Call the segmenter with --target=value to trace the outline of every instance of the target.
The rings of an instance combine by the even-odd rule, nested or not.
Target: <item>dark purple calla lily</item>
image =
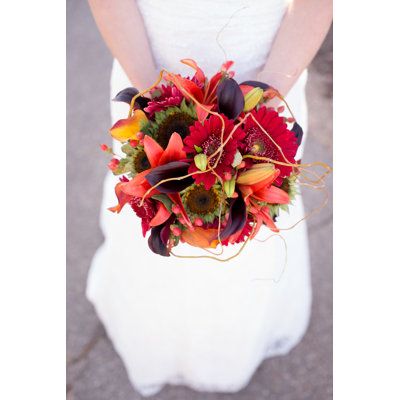
[[[146,175],[145,179],[153,186],[164,179],[181,177],[188,174],[188,168],[190,164],[185,162],[178,161],[174,161],[167,164],[156,167],[152,169],[150,173]],[[162,193],[177,193],[183,190],[193,183],[194,181],[191,176],[183,179],[170,181],[163,183],[156,187],[157,190]]]
[[[170,235],[170,225],[175,221],[175,216],[171,215],[171,217],[167,221],[160,225],[152,228],[150,236],[148,240],[148,244],[150,249],[156,254],[158,254],[162,256],[169,257],[170,253],[167,246]]]
[[[244,97],[242,92],[237,82],[233,78],[229,78],[222,81],[218,86],[217,91],[217,95],[218,111],[223,114],[230,119],[235,120],[240,114],[243,110],[244,106]]]
[[[170,235],[170,225],[175,221],[175,216],[171,215],[171,217],[167,221],[160,225],[152,228],[150,236],[148,240],[148,244],[150,249],[156,254],[158,254],[162,256],[169,257],[170,253],[167,247],[168,242]]]
[[[113,101],[124,102],[130,105],[132,98],[140,92],[137,89],[133,87],[129,87],[122,90],[114,97]],[[150,99],[140,96],[135,101],[135,105],[142,109],[146,107]]]
[[[295,135],[297,139],[297,143],[300,147],[302,141],[303,135],[303,130],[300,125],[296,122],[295,122],[291,130]]]
[[[271,88],[271,86],[265,83],[258,81],[253,80],[250,80],[243,82],[239,85],[245,85],[254,87],[258,87],[264,90]]]
[[[159,255],[168,257],[169,256],[169,252],[167,248],[163,242],[161,238],[161,232],[164,227],[165,226],[161,225],[151,229],[151,233],[148,239],[148,245],[151,250],[156,254],[160,254]]]
[[[221,230],[220,236],[221,240],[224,240],[233,234],[241,230],[244,226],[246,222],[247,214],[246,205],[240,193],[239,196],[233,200],[230,206],[229,217],[226,225],[222,231]]]

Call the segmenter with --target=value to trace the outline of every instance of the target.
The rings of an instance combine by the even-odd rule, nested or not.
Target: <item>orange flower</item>
[[[138,174],[130,181],[117,184],[116,191],[117,197],[119,201],[119,205],[110,210],[119,212],[128,201],[134,197],[144,198],[145,194],[147,199],[155,194],[160,193],[160,187],[154,189],[147,193],[152,187],[148,180],[148,176],[153,172],[157,171],[157,167],[181,164],[184,164],[176,162],[186,158],[186,154],[183,150],[183,144],[181,136],[177,133],[173,133],[170,138],[167,148],[165,150],[151,137],[146,135],[143,140],[144,150],[148,159],[150,164],[150,168]],[[182,217],[189,227],[193,227],[184,209],[179,193],[167,192],[168,197],[178,206],[182,209]],[[151,224],[156,223],[166,220],[170,214],[163,206],[159,206],[157,214]]]
[[[171,81],[182,93],[187,99],[192,100],[188,94],[194,97],[201,105],[196,104],[196,111],[199,121],[202,122],[206,119],[210,111],[215,107],[217,98],[217,88],[223,76],[229,74],[227,72],[234,62],[228,61],[221,66],[221,70],[214,75],[210,80],[206,80],[205,74],[193,59],[184,59],[180,61],[196,70],[193,80],[185,78],[178,74],[169,73],[165,75],[165,79]]]
[[[182,234],[181,238],[187,243],[193,246],[203,248],[215,248],[218,244],[218,229],[210,228],[206,229],[199,227],[195,227],[191,230],[185,230]]]
[[[249,206],[249,212],[254,215],[256,222],[256,228],[251,237],[253,238],[258,232],[263,223],[269,227],[272,231],[277,232],[279,231],[270,215],[269,207],[260,205],[259,202],[263,202],[273,204],[288,204],[290,201],[289,195],[284,190],[272,185],[281,172],[270,165],[272,164],[256,164],[250,169],[243,172],[238,176],[237,181],[239,189],[247,206]]]
[[[133,116],[125,119],[118,120],[109,131],[112,137],[117,140],[122,142],[130,140],[138,140],[137,135],[141,128],[142,124],[147,121],[147,117],[143,111],[139,109],[134,111]]]

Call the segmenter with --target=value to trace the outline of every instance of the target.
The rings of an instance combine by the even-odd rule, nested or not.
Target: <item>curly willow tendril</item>
[[[255,238],[254,240],[258,241],[259,242],[264,243],[271,239],[272,238],[276,237],[280,238],[284,245],[285,253],[285,259],[283,267],[278,277],[278,279],[272,278],[255,278],[251,280],[254,281],[272,281],[275,283],[279,283],[287,267],[288,257],[288,252],[287,243],[285,239],[282,235],[276,233],[268,236],[267,238],[263,239],[259,239]]]
[[[221,128],[220,145],[211,155],[207,156],[207,169],[204,171],[197,171],[183,176],[164,179],[159,182],[148,189],[142,198],[139,206],[143,206],[145,200],[152,190],[156,189],[160,185],[166,182],[173,181],[178,181],[201,173],[210,172],[215,175],[218,181],[223,185],[223,179],[215,170],[222,156],[224,148],[239,127],[245,122],[247,118],[252,118],[259,128],[277,148],[285,161],[285,162],[266,157],[261,157],[248,154],[243,156],[243,159],[249,158],[261,161],[271,162],[278,165],[288,166],[299,170],[299,177],[303,178],[305,182],[299,179],[297,183],[301,186],[308,187],[324,192],[325,196],[320,206],[316,207],[302,218],[291,226],[286,228],[277,228],[280,230],[290,230],[311,216],[324,208],[328,202],[328,193],[325,187],[325,178],[332,172],[332,168],[324,162],[300,163],[291,163],[287,158],[281,148],[261,125],[256,119],[252,113],[248,113],[235,124],[233,129],[224,141],[225,127],[226,129],[224,118],[217,112],[210,110],[201,103],[178,82],[174,82],[177,88],[196,105],[204,111],[219,118],[221,122]],[[176,257],[181,258],[206,258],[224,262],[230,261],[240,255],[249,241],[253,238],[253,235],[256,230],[258,223],[255,218],[253,222],[252,231],[235,254],[226,258],[219,258],[224,252],[220,235],[221,231],[222,207],[222,203],[219,212],[219,219],[217,232],[218,244],[222,249],[218,252],[214,252],[208,249],[202,249],[212,255],[189,256],[176,254],[171,249],[170,253]],[[134,96],[131,101],[129,113],[129,117],[131,117],[134,109],[134,105],[137,98],[149,92],[159,84],[165,75],[163,74],[174,75],[164,68],[160,72],[158,78],[154,84]],[[285,266],[279,278],[282,276],[287,264],[287,245],[285,240],[280,234],[274,234],[263,240],[255,239],[263,243],[273,237],[279,236],[283,241],[285,246]],[[294,121],[296,121],[295,117],[284,97],[276,91],[277,96],[286,106]],[[311,169],[315,167],[322,167],[324,172],[319,174]],[[312,175],[317,179],[311,179],[306,174]],[[211,160],[217,155],[215,162],[211,164]],[[224,201],[226,197],[224,193]]]

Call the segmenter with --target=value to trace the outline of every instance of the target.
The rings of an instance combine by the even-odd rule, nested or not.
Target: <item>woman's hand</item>
[[[332,20],[332,0],[292,0],[285,15],[275,38],[267,60],[262,70],[258,75],[257,80],[267,83],[274,87],[284,96],[288,93],[300,75],[311,62],[322,43],[330,27]],[[279,104],[279,99],[275,99],[268,103],[274,107]]]
[[[159,75],[154,62],[146,32],[140,12],[134,0],[88,0],[95,20],[104,40],[109,48],[113,56],[118,60],[131,82],[133,86],[144,89],[152,85]]]

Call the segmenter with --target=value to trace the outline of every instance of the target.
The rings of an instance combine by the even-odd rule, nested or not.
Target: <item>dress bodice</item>
[[[183,74],[191,71],[178,61],[185,58],[194,58],[209,77],[216,72],[226,59],[235,61],[234,69],[238,80],[254,78],[264,64],[276,33],[287,8],[288,0],[204,0],[200,1],[188,0],[138,0],[138,5],[142,15],[153,51],[153,55],[158,68],[166,68]]]

